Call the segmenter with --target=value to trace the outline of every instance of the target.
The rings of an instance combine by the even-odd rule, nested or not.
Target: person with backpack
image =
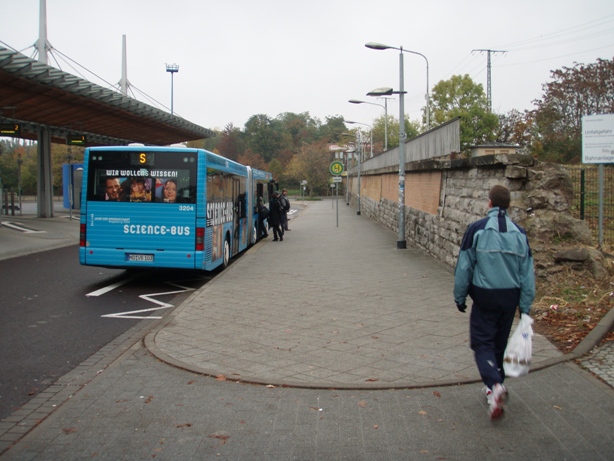
[[[264,200],[262,196],[259,196],[257,204],[258,222],[258,232],[263,238],[267,238],[268,234],[266,226],[264,222],[268,217],[269,211],[264,204]]]
[[[279,199],[282,209],[281,227],[284,232],[290,230],[288,227],[288,219],[287,214],[290,209],[290,204],[289,200],[287,196],[287,190],[283,189]]]
[[[271,198],[269,204],[269,211],[268,222],[269,228],[273,229],[274,238],[273,241],[283,241],[284,232],[281,226],[283,212],[281,204],[279,200],[279,194],[276,190],[271,194]]]

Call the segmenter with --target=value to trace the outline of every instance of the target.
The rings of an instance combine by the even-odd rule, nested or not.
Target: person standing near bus
[[[259,234],[261,234],[263,238],[267,238],[268,234],[267,229],[264,223],[265,219],[267,219],[270,211],[266,208],[264,200],[262,196],[258,196],[256,212],[258,213],[258,220]]]
[[[507,391],[503,384],[505,377],[503,359],[517,306],[521,313],[528,314],[535,296],[535,279],[532,253],[525,231],[508,217],[507,212],[510,202],[510,191],[503,186],[495,185],[489,191],[488,216],[469,225],[463,238],[455,271],[454,298],[458,310],[464,313],[467,307],[465,303],[468,294],[473,301],[470,317],[470,345],[474,353],[476,363],[485,388],[491,419],[502,417],[507,396]]]
[[[287,190],[283,189],[279,199],[282,209],[281,227],[284,232],[290,230],[288,227],[288,219],[287,214],[290,209],[290,204],[289,200],[287,196]]]
[[[274,191],[271,196],[269,207],[269,212],[268,221],[269,227],[273,229],[274,239],[273,241],[283,241],[283,237],[284,233],[281,227],[282,218],[283,212],[281,204],[279,200],[279,193],[276,191]]]

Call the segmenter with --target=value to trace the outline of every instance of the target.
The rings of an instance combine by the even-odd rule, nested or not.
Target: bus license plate
[[[126,261],[141,262],[154,262],[154,255],[152,254],[126,254]]]

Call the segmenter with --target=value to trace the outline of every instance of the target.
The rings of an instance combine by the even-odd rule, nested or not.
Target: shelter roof
[[[136,100],[112,89],[108,89],[29,58],[19,52],[0,46],[0,121],[21,123],[21,137],[37,140],[37,132],[42,125],[50,128],[52,141],[65,143],[67,135],[86,135],[87,145],[115,145],[136,142],[148,145],[164,145],[212,137],[215,132]]]

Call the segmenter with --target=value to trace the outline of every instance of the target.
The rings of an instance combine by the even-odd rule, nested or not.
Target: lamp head
[[[381,88],[377,88],[367,93],[367,96],[383,96],[392,95],[393,93],[393,89],[388,87],[383,87]]]
[[[364,101],[352,99],[347,102],[354,104],[359,104],[364,103]]]
[[[365,44],[365,47],[372,49],[379,50],[384,50],[393,48],[395,48],[390,46],[375,42],[369,42]]]

